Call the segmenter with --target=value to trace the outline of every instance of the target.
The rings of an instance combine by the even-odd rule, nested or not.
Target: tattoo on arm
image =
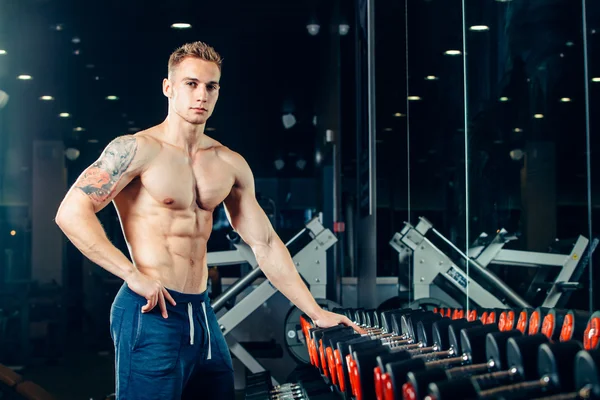
[[[99,159],[86,170],[76,183],[75,186],[84,192],[96,203],[102,203],[108,199],[115,188],[118,182],[131,163],[137,151],[137,143],[136,138],[128,136],[126,137],[120,137],[114,140],[108,145]]]

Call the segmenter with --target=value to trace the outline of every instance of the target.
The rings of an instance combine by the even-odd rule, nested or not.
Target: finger
[[[158,294],[158,299],[159,305],[163,318],[168,318],[168,315],[165,300],[162,290]]]
[[[148,299],[147,302],[147,304],[142,307],[142,313],[145,313],[149,311],[153,308],[151,304],[151,299]]]
[[[342,319],[342,323],[353,328],[356,332],[361,334],[365,334],[366,332],[365,330],[359,327],[348,318],[344,316]]]
[[[162,288],[165,299],[169,301],[173,306],[176,306],[176,302],[175,301],[171,295],[166,288]]]

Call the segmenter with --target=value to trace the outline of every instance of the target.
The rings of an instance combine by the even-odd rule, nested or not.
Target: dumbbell
[[[269,371],[265,371],[256,373],[247,377],[246,381],[245,400],[258,400],[268,398],[273,387],[271,381],[271,375]]]
[[[439,360],[442,362],[445,358],[449,360],[453,355],[462,354],[462,348],[460,338],[460,331],[471,328],[482,327],[481,321],[453,320],[443,319],[433,324],[433,336],[436,348],[444,350],[425,354],[413,354],[409,360],[405,359],[397,360],[381,357],[377,359],[377,367],[374,371],[374,376],[377,388],[376,393],[381,393],[385,398],[385,392],[393,392],[400,393],[400,389],[406,381],[406,375],[409,371],[413,371],[419,369],[424,369],[427,362]],[[498,329],[490,324],[486,329],[491,330]]]
[[[407,399],[422,399],[426,394],[430,383],[490,372],[506,368],[506,350],[508,339],[522,336],[522,332],[515,330],[502,332],[493,330],[494,325],[486,325],[481,327],[462,330],[461,335],[461,340],[463,353],[461,357],[457,357],[455,362],[448,360],[441,360],[428,364],[424,370],[412,371],[407,374],[407,383],[402,387],[403,397]],[[447,369],[443,368],[444,365],[454,365],[455,363],[465,365]]]
[[[530,308],[524,308],[519,311],[519,315],[517,321],[516,329],[520,330],[523,334],[528,334],[529,329],[529,325],[531,314],[533,313],[534,309]]]
[[[530,336],[521,335],[509,338],[505,343],[498,341],[491,340],[486,341],[486,354],[491,355],[490,368],[491,372],[475,375],[470,378],[466,378],[456,377],[451,380],[445,381],[440,381],[437,387],[438,393],[443,398],[448,399],[452,399],[454,394],[461,392],[465,383],[471,381],[476,382],[479,389],[485,389],[512,383],[518,380],[532,380],[536,378],[538,369],[537,360],[538,347],[549,342],[548,338],[542,334]],[[429,390],[433,386],[430,383]],[[515,365],[519,366],[518,370]]]
[[[495,399],[500,397],[513,399],[522,398],[530,399],[548,392],[552,394],[562,391],[575,391],[575,384],[573,373],[576,355],[582,348],[582,344],[577,341],[568,341],[570,342],[546,343],[539,346],[537,357],[537,378],[532,380],[518,379],[525,376],[521,365],[513,364],[511,370],[515,378],[521,381],[517,383],[489,388],[482,388],[477,380],[467,379],[450,382],[437,382],[430,384],[429,391],[433,398],[440,400],[450,398],[475,399]],[[447,397],[448,389],[441,390],[445,384],[451,386],[452,397]]]
[[[318,367],[321,373],[332,380],[332,383],[346,386],[347,382],[345,379],[340,379],[345,367],[346,362],[345,357],[348,346],[343,346],[337,342],[353,341],[352,343],[372,341],[384,335],[364,335],[357,341],[356,334],[349,332],[345,327],[333,327],[335,328],[319,329],[310,328],[309,332],[310,338],[307,342],[311,356],[311,360],[315,360],[312,364]],[[424,313],[415,313],[414,319],[418,317],[424,319],[429,316]],[[394,324],[400,327],[399,318],[399,314],[394,316]],[[368,346],[376,346],[381,343],[376,343]]]
[[[557,309],[549,309],[542,322],[541,333],[545,335],[552,341],[559,341],[563,326],[564,325],[566,316],[569,310]]]
[[[575,385],[576,391],[558,394],[542,398],[538,398],[538,400],[578,400],[582,399],[591,400],[596,400],[600,399],[600,350],[590,350],[592,351],[583,350],[576,354],[574,373]]]
[[[346,363],[349,373],[354,378],[350,380],[350,387],[345,385],[346,392],[355,396],[361,396],[362,393],[367,393],[370,397],[375,393],[374,380],[374,368],[377,367],[377,360],[381,357],[388,357],[394,359],[406,359],[410,357],[418,357],[423,355],[414,353],[420,351],[410,346],[422,346],[422,344],[406,344],[402,346],[391,343],[385,343],[376,355],[374,351],[363,354],[358,354],[360,350],[368,350],[380,348],[377,346],[370,345],[368,349],[357,349],[350,345],[346,356],[343,344],[340,350],[340,358],[346,357]],[[457,329],[470,324],[465,320],[452,321],[447,318],[440,319],[441,315],[428,313],[417,313],[409,314],[403,314],[404,325],[408,331],[416,322],[422,332],[424,324],[430,326],[442,321],[450,321],[439,325],[445,327],[445,332],[439,332],[435,334],[428,334],[429,337],[437,337],[439,342],[450,343],[448,326],[453,324]],[[342,382],[342,377],[338,376],[338,381]],[[434,324],[430,324],[433,320],[437,320]],[[429,357],[435,357],[434,354]]]
[[[406,350],[415,345],[410,344],[402,346],[387,342],[386,343],[377,345],[373,344],[357,348],[357,346],[349,346],[347,355],[344,344],[338,344],[340,347],[340,359],[345,359],[347,368],[351,377],[349,386],[347,385],[348,380],[338,375],[338,382],[344,381],[344,387],[347,393],[360,397],[364,392],[371,396],[375,391],[373,380],[373,371],[376,366],[377,356],[388,354],[392,357],[404,359],[411,356],[411,350]],[[441,319],[440,315],[429,313],[417,313],[409,314],[403,314],[404,324],[408,330],[416,321],[421,322]],[[341,368],[342,373],[345,371]]]
[[[529,325],[527,333],[530,335],[536,334],[541,332],[543,321],[546,316],[549,312],[550,308],[543,307],[539,307],[534,309],[530,316],[529,321]]]
[[[506,331],[510,331],[516,328],[515,323],[516,322],[515,315],[515,311],[513,310],[505,310],[501,312],[500,317],[498,321],[498,326],[500,331],[502,332]]]
[[[590,313],[582,311],[576,310],[569,310],[564,318],[563,324],[560,335],[560,341],[564,342],[575,339],[576,340],[583,340],[584,335],[588,322],[590,318]]]
[[[600,312],[596,311],[591,315],[584,332],[584,348],[587,350],[593,350],[599,348],[600,338]]]

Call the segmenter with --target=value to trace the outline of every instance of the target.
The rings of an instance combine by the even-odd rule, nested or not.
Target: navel
[[[190,259],[190,265],[193,266],[194,266],[195,263],[193,259]]]
[[[173,204],[174,203],[174,199],[170,198],[167,198],[163,200],[164,204],[169,205]]]

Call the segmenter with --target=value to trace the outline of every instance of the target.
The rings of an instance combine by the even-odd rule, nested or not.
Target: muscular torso
[[[134,265],[143,273],[160,279],[164,287],[186,293],[200,293],[206,289],[207,279],[207,243],[211,234],[213,210],[228,197],[235,182],[235,174],[232,166],[219,156],[219,151],[227,151],[218,144],[211,148],[199,150],[192,154],[188,154],[183,150],[156,139],[161,145],[160,151],[145,171],[120,192],[114,201]]]

